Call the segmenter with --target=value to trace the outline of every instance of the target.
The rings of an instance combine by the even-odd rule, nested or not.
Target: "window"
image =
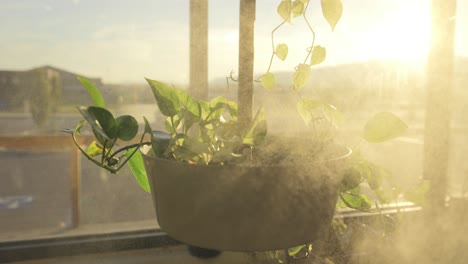
[[[115,115],[130,114],[136,116],[142,128],[144,115],[155,129],[164,130],[164,118],[158,111],[144,78],[148,77],[190,89],[190,1],[175,0],[170,1],[12,0],[0,1],[0,121],[0,242],[24,242],[40,238],[65,238],[77,235],[96,235],[159,230],[151,195],[142,190],[127,168],[116,174],[111,174],[91,164],[75,149],[69,136],[59,130],[74,127],[81,117],[75,106],[91,104],[91,99],[75,76],[85,76],[102,89],[105,100]],[[438,113],[429,110],[443,110],[444,105],[431,105],[426,99],[430,77],[428,66],[431,38],[431,9],[429,1],[417,0],[345,1],[343,17],[333,32],[321,13],[320,1],[311,1],[308,16],[316,35],[315,44],[327,47],[326,60],[313,68],[310,78],[301,93],[305,96],[320,96],[343,111],[346,121],[342,123],[338,138],[353,147],[357,147],[373,161],[385,167],[393,176],[392,180],[409,189],[419,183],[426,170],[424,157],[428,138],[445,137],[441,134],[426,135],[425,123]],[[258,81],[254,83],[254,109],[263,106],[269,109],[266,113],[270,133],[292,133],[303,135],[309,130],[296,110],[297,94],[291,92],[293,72],[312,42],[312,35],[306,23],[299,19],[275,32],[275,44],[288,43],[289,53],[285,62],[275,58],[271,70],[276,75],[276,87],[271,91],[265,90]],[[457,0],[454,51],[452,96],[448,98],[450,117],[447,156],[447,197],[464,200],[468,194],[468,176],[464,153],[468,148],[467,128],[468,38],[466,33],[468,0]],[[233,100],[237,99],[239,28],[239,2],[210,0],[208,17],[208,54],[197,54],[200,60],[207,59],[208,97],[225,96]],[[283,21],[277,13],[277,1],[257,0],[255,27],[255,54],[254,77],[257,81],[267,71],[272,53],[272,30]],[[362,128],[373,114],[382,111],[393,111],[410,126],[405,136],[381,145],[366,144],[361,141]],[[81,138],[83,144],[90,143],[90,136]],[[193,72],[203,74],[200,68]]]

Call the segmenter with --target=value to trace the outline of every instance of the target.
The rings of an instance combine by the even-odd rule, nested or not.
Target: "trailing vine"
[[[275,33],[294,19],[301,17],[308,28],[312,38],[310,46],[306,50],[306,55],[303,61],[298,64],[294,69],[294,73],[292,77],[293,91],[299,98],[296,105],[296,109],[304,121],[306,126],[311,126],[315,136],[325,142],[330,135],[330,131],[340,123],[342,119],[342,113],[334,106],[322,101],[318,98],[312,98],[306,97],[301,94],[301,90],[306,84],[310,76],[312,66],[317,65],[325,61],[327,53],[326,48],[316,44],[316,34],[307,16],[310,0],[281,0],[277,8],[277,13],[282,18],[282,22],[275,27],[271,32],[271,44],[272,52],[266,73],[261,76],[258,80],[266,90],[272,90],[276,85],[276,80],[275,76],[272,72],[272,68],[275,57],[284,62],[288,56],[289,48],[286,43],[276,44]],[[333,31],[341,17],[343,9],[342,0],[321,0],[322,13]],[[318,131],[318,124],[323,121],[327,124],[321,132]]]
[[[272,30],[271,35],[272,52],[267,70],[260,78],[262,85],[268,90],[273,89],[276,83],[275,77],[271,70],[275,56],[284,62],[288,54],[288,45],[284,43],[275,45],[275,32],[294,19],[302,16],[302,18],[309,29],[312,37],[311,45],[306,49],[307,53],[302,63],[300,63],[295,67],[295,71],[293,78],[294,89],[299,92],[306,83],[310,75],[311,66],[322,63],[326,57],[326,49],[319,45],[315,45],[316,35],[314,30],[307,17],[307,12],[310,1],[308,0],[282,0],[277,8],[277,13],[284,20]],[[343,10],[343,6],[341,0],[322,0],[321,3],[323,15],[333,30],[340,19]]]

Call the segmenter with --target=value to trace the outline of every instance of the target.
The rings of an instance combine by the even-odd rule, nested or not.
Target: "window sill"
[[[88,234],[91,230],[97,231],[97,227],[79,230],[71,230],[58,236],[38,238],[29,240],[5,241],[0,243],[0,263],[20,261],[28,261],[26,263],[96,263],[99,259],[99,263],[149,263],[150,261],[160,263],[202,263],[195,258],[190,256],[183,244],[173,239],[166,234],[153,227],[136,230],[122,230],[116,231],[111,228],[98,233]],[[366,221],[380,215],[380,213],[367,213],[344,209],[335,217],[350,221]],[[381,209],[383,215],[393,215],[401,213],[412,214],[420,212],[422,208],[407,204],[403,205],[387,206]],[[230,263],[234,259],[233,263],[242,263],[238,258],[245,258],[246,254],[226,252],[219,257],[227,260],[216,263]],[[184,258],[189,258],[196,262],[187,262]]]

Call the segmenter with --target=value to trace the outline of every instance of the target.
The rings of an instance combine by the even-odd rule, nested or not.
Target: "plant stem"
[[[81,148],[81,147],[78,143],[76,139],[76,128],[75,130],[72,134],[72,138],[75,145],[80,151],[83,155],[87,157],[88,159],[89,160],[100,167],[103,168],[112,173],[113,173],[117,172],[113,169],[108,167],[103,164],[100,163],[94,159],[90,156],[88,154],[85,150]]]
[[[312,42],[311,46],[308,50],[308,53],[303,63],[304,64],[306,64],[307,61],[309,57],[310,57],[313,50],[313,48],[315,44],[315,36],[316,38],[315,32],[309,22],[306,16],[306,12],[310,2],[311,1],[307,2],[306,6],[305,6],[303,14],[302,14],[305,21],[307,25],[312,33]]]
[[[139,147],[145,145],[151,145],[151,142],[140,142],[142,143],[137,143],[130,145],[128,145],[119,149],[106,159],[110,159],[114,158],[118,153],[137,147]]]
[[[283,26],[286,22],[286,20],[283,20],[279,25],[272,30],[271,35],[272,50],[272,54],[270,60],[269,66],[268,67],[267,72],[270,72],[270,70],[272,66],[273,60],[276,53],[275,50],[275,46],[274,35],[277,30]]]

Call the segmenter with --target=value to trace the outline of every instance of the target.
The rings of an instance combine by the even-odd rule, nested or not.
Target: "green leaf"
[[[333,32],[336,26],[342,15],[343,9],[343,7],[342,0],[321,0],[322,13],[324,17],[327,21],[331,28]]]
[[[257,111],[251,127],[247,133],[243,140],[243,144],[245,144],[251,146],[255,146],[262,143],[264,140],[266,136],[267,132],[267,123],[265,117],[265,112],[263,107]]]
[[[346,193],[342,193],[340,197],[341,197],[342,201],[350,208],[364,211],[368,210],[372,207],[372,203],[369,198],[365,195],[361,194],[357,194],[345,192]]]
[[[183,134],[179,134],[174,138],[172,139],[174,143],[172,143],[173,148],[172,153],[176,160],[180,160],[187,161],[193,163],[198,163],[202,160],[199,158],[205,154],[209,155],[209,149],[208,145],[202,142],[195,138],[189,137]],[[206,159],[201,161],[206,164]]]
[[[210,102],[202,101],[200,101],[201,111],[202,115],[201,113],[201,118],[204,120],[206,120],[210,114],[211,113],[210,108]]]
[[[378,143],[386,141],[400,136],[407,130],[408,126],[399,118],[395,115],[389,112],[382,112],[377,114],[369,120],[366,124],[364,128],[364,139],[371,143]]]
[[[173,88],[177,95],[180,103],[193,115],[196,117],[200,118],[201,116],[201,107],[198,101],[193,97],[184,91],[178,88],[175,87]]]
[[[102,129],[109,138],[113,140],[113,139],[117,138],[118,133],[118,129],[116,121],[111,113],[107,109],[98,107],[97,107],[92,106],[87,108],[87,112],[92,116],[97,123]]]
[[[182,114],[184,113],[180,112],[178,114],[172,117],[167,117],[165,122],[165,126],[166,130],[167,131],[172,134],[176,134],[178,133],[177,130],[179,127],[182,119],[180,118],[184,115]]]
[[[163,115],[170,117],[176,115],[180,110],[180,104],[177,92],[172,88],[161,82],[160,82],[146,78],[147,82],[149,83],[151,87],[159,109]]]
[[[183,118],[184,128],[185,129],[184,133],[186,133],[193,125],[198,123],[201,121],[201,117],[200,116],[196,116],[191,112],[187,110],[184,110],[183,114]],[[201,112],[200,110],[200,114],[201,116]]]
[[[354,167],[352,167],[346,171],[342,180],[340,184],[340,190],[342,191],[346,191],[351,190],[356,188],[360,185],[362,176],[361,175],[360,171]]]
[[[284,44],[278,44],[275,50],[275,53],[278,58],[284,61],[286,58],[288,54],[288,45],[283,43]]]
[[[274,87],[276,83],[275,76],[270,72],[268,72],[261,76],[260,80],[263,87],[268,90],[272,90]]]
[[[292,5],[292,9],[291,10],[294,18],[301,16],[304,13],[305,7],[303,2],[299,0],[295,0]]]
[[[311,121],[314,117],[314,111],[318,108],[323,106],[323,103],[319,100],[311,98],[302,98],[297,102],[296,106],[297,110],[307,126],[309,125]]]
[[[375,164],[365,159],[358,154],[357,153],[358,157],[355,156],[358,160],[353,167],[353,169],[360,173],[363,178],[365,179],[369,186],[372,190],[377,191],[381,189],[383,184],[384,180],[389,180],[391,177],[391,173],[387,170],[382,167]]]
[[[286,22],[290,22],[291,16],[291,0],[284,0],[278,5],[277,12],[282,19],[288,21]]]
[[[91,126],[96,139],[103,145],[107,142],[111,142],[115,137],[117,133],[116,128],[115,120],[110,112],[103,108],[93,107],[78,107],[79,111],[85,119]],[[93,111],[93,110],[89,111],[89,109],[93,109],[96,108],[98,109]],[[99,113],[96,118],[95,113]],[[106,130],[103,128],[106,127]],[[110,132],[110,135],[107,133]]]
[[[105,107],[105,103],[102,95],[99,90],[91,81],[84,77],[78,76],[77,78],[80,82],[86,89],[92,100],[95,106],[104,108]]]
[[[136,152],[131,157],[127,163],[133,175],[141,187],[141,188],[147,192],[151,192],[150,186],[148,180],[144,164],[143,158],[139,150],[136,150]],[[126,151],[125,156],[128,158],[135,150],[135,148],[133,148]]]
[[[310,64],[311,66],[314,65],[322,63],[326,58],[326,48],[318,45],[313,47],[311,59]]]
[[[228,100],[225,97],[219,96],[210,101],[209,104],[209,111],[212,112],[217,112],[214,114],[212,114],[210,119],[219,119],[223,112],[223,110],[228,110],[230,114],[232,119],[237,119],[238,113],[238,106],[236,102]],[[222,111],[217,111],[220,110]]]
[[[295,247],[288,248],[288,254],[289,256],[293,256],[297,255],[300,251],[307,247],[307,245],[306,244],[302,244],[304,245],[300,245]]]
[[[81,132],[82,127],[86,124],[87,121],[84,120],[80,120],[77,124],[74,130],[73,131],[74,134],[79,135]]]
[[[102,154],[103,153],[103,149],[101,145],[99,145],[96,141],[92,141],[92,142],[88,147],[86,152],[90,157],[94,157]]]
[[[293,76],[293,81],[294,87],[296,91],[300,91],[304,86],[307,82],[310,75],[311,70],[309,65],[307,64],[299,64]]]
[[[145,117],[143,117],[145,125],[145,127],[144,132],[150,134],[151,136],[152,132],[152,129],[148,121]]]
[[[118,130],[118,138],[122,140],[127,141],[131,140],[137,135],[138,131],[138,124],[137,120],[133,117],[129,115],[124,115],[117,118],[116,121],[117,126]]]

